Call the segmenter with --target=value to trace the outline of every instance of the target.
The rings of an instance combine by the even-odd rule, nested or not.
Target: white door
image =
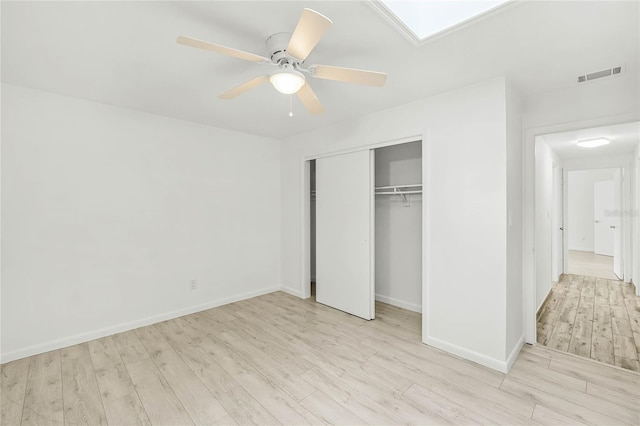
[[[609,225],[613,232],[613,249],[614,271],[618,278],[623,279],[622,245],[622,236],[621,232],[622,222],[621,218],[622,204],[622,192],[621,169],[616,169],[614,173],[613,188],[613,202],[614,212],[609,217],[611,224]]]
[[[612,226],[616,226],[611,216],[611,212],[615,210],[614,203],[614,180],[594,182],[594,253],[601,255],[614,256],[614,234]]]
[[[373,230],[374,198],[373,151],[360,151],[316,160],[316,301],[321,303],[368,320],[375,318],[374,281],[374,249]]]

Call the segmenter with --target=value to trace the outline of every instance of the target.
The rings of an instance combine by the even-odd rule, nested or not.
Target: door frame
[[[419,134],[391,140],[380,141],[351,148],[338,150],[320,152],[316,154],[303,156],[301,160],[301,171],[302,175],[300,192],[303,205],[301,211],[301,244],[300,249],[302,254],[301,259],[302,282],[301,297],[305,299],[310,297],[310,242],[310,161],[321,158],[361,151],[369,150],[407,143],[421,141],[422,151],[422,185],[423,191],[422,204],[422,305],[423,309],[422,322],[422,341],[424,342],[429,333],[427,317],[424,313],[429,294],[428,265],[428,241],[427,237],[428,227],[429,185],[428,167],[428,134]],[[372,226],[372,234],[375,234],[375,226]],[[375,254],[375,246],[371,247]],[[372,174],[376,169],[372,168]]]
[[[567,271],[565,264],[566,255],[565,251],[566,241],[566,235],[564,231],[566,221],[565,216],[566,205],[564,197],[565,188],[564,175],[564,169],[561,164],[557,164],[553,162],[552,205],[552,241],[553,245],[552,250],[552,279],[556,280]]]
[[[614,201],[615,207],[620,213],[619,217],[614,217],[614,221],[616,228],[614,231],[613,240],[614,248],[613,250],[614,274],[619,277],[622,281],[629,282],[632,275],[632,268],[627,267],[632,265],[632,261],[629,253],[633,254],[632,246],[633,242],[631,216],[623,213],[631,211],[632,200],[631,185],[629,180],[631,176],[631,167],[627,166],[614,171]],[[616,268],[616,258],[619,264],[619,269]],[[619,257],[615,256],[618,250]],[[615,195],[619,194],[619,200]]]
[[[535,213],[536,204],[535,195],[535,142],[537,137],[547,134],[620,124],[638,121],[640,119],[637,114],[626,114],[614,116],[581,121],[562,123],[539,127],[524,128],[524,150],[523,154],[524,164],[523,170],[524,176],[523,182],[524,202],[524,220],[523,269],[523,297],[524,333],[525,343],[536,344],[536,313],[537,309],[536,302],[536,277]],[[567,167],[563,167],[564,181],[566,182]],[[618,167],[622,166],[618,163],[608,167]]]

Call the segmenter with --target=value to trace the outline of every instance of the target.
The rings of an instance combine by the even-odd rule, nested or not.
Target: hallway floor
[[[640,297],[636,296],[633,284],[587,276],[566,274],[562,276],[561,281],[555,284],[538,314],[537,329],[537,339],[539,344],[555,349],[640,372]]]
[[[613,257],[595,254],[591,252],[571,250],[568,253],[568,274],[581,275],[616,280],[620,279],[613,273]]]

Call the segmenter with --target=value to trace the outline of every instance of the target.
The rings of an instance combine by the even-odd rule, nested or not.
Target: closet
[[[415,311],[421,312],[422,290],[422,142],[417,141],[318,158],[310,162],[309,209],[310,214],[309,251],[310,278],[315,284],[316,301],[366,319],[375,319],[375,300]]]

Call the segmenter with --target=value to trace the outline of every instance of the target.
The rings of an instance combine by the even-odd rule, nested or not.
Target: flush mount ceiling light
[[[611,140],[604,138],[598,138],[594,139],[586,140],[581,140],[577,142],[577,146],[585,148],[593,148],[609,144]]]
[[[299,91],[305,83],[305,78],[303,74],[295,70],[289,66],[285,66],[284,68],[273,74],[269,78],[270,82],[278,92],[285,94],[293,94]]]

